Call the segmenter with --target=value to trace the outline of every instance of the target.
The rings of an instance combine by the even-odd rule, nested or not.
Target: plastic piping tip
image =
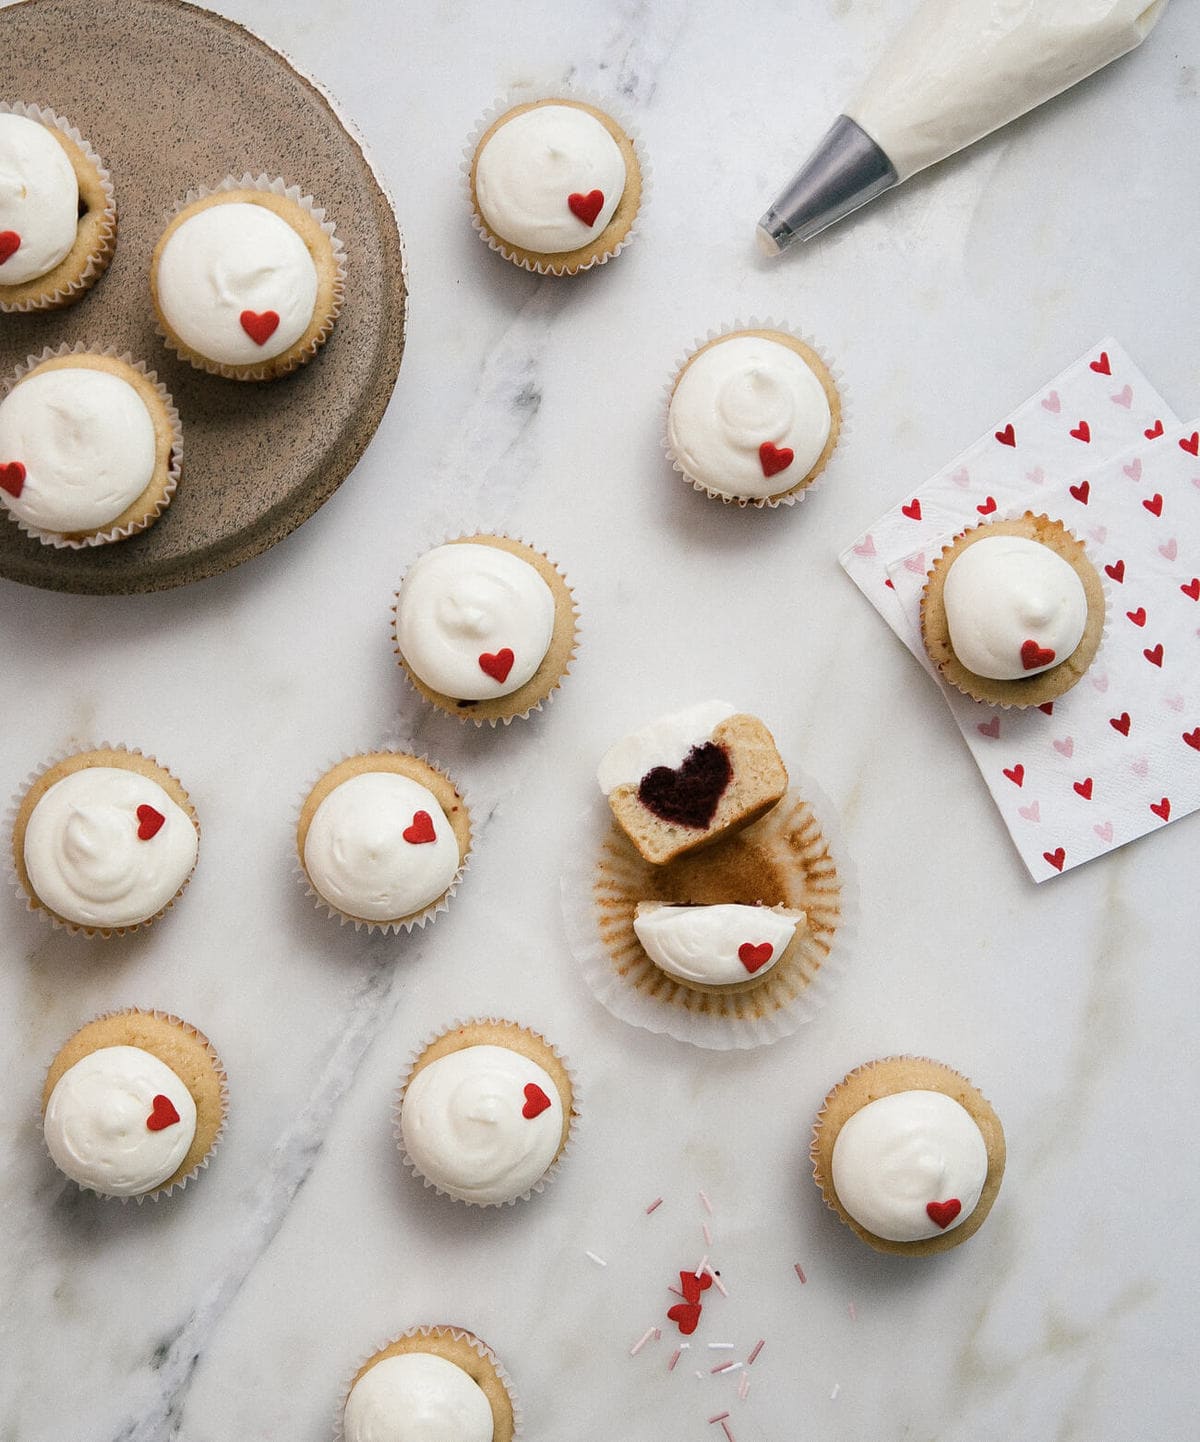
[[[761,223],[756,227],[756,238],[759,250],[765,256],[771,258],[778,256],[784,247],[772,233]]]

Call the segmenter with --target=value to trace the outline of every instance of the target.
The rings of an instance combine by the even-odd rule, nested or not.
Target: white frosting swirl
[[[149,487],[156,467],[156,437],[153,419],[138,392],[125,379],[81,364],[35,372],[19,383],[0,404],[0,465],[19,461],[26,469],[20,496],[0,492],[5,504],[18,518],[37,529],[59,533],[95,530],[114,520]]]
[[[562,1140],[563,1111],[558,1089],[544,1068],[519,1053],[502,1046],[476,1045],[452,1052],[426,1065],[408,1082],[401,1108],[401,1130],[405,1150],[419,1171],[445,1193],[462,1200],[484,1204],[506,1203],[526,1193],[554,1161]],[[530,1117],[522,1115],[529,1103],[525,1088],[534,1085],[550,1104]]]
[[[660,969],[679,979],[713,985],[727,985],[762,976],[773,968],[794,937],[797,925],[805,919],[805,912],[743,904],[675,905],[653,902],[639,902],[632,927],[649,957]]]
[[[300,234],[270,208],[249,202],[232,201],[210,205],[187,217],[172,234],[158,258],[156,277],[159,305],[172,331],[190,348],[216,363],[244,365],[270,360],[286,351],[304,334],[312,320],[319,284],[314,262]],[[271,311],[279,323],[262,345],[255,342],[241,321],[246,311],[261,316]]]
[[[436,1354],[411,1352],[385,1358],[371,1366],[352,1388],[343,1411],[344,1442],[493,1442],[494,1423],[491,1405],[481,1388],[462,1368]]]
[[[380,771],[357,774],[339,785],[321,801],[310,822],[304,844],[304,867],[314,888],[333,908],[366,921],[395,921],[419,912],[446,891],[458,870],[461,858],[454,829],[431,791],[405,775]]]
[[[104,928],[135,925],[154,916],[173,898],[192,871],[198,852],[198,833],[190,817],[155,780],[121,767],[92,766],[65,776],[50,786],[35,804],[25,830],[23,858],[32,889],[45,906],[70,923]],[[145,827],[138,808],[149,806],[164,820],[159,828],[144,840],[139,834]]]
[[[400,587],[396,609],[396,641],[402,656],[415,674],[430,688],[454,699],[475,700],[498,698],[515,692],[534,675],[548,651],[555,624],[555,602],[551,590],[536,569],[518,556],[497,547],[470,542],[446,544],[427,552],[413,564]]]
[[[649,771],[658,766],[677,768],[694,747],[708,742],[721,722],[738,713],[734,707],[723,701],[703,702],[659,718],[613,744],[601,758],[597,772],[598,783],[606,796],[621,785],[638,783]]]
[[[897,1242],[911,1242],[933,1237],[962,1224],[976,1208],[988,1171],[986,1142],[973,1118],[960,1103],[938,1091],[912,1090],[881,1097],[858,1110],[841,1126],[832,1153],[832,1181],[838,1200],[849,1215],[874,1236]],[[944,1227],[929,1213],[955,1201],[961,1206]]]
[[[117,1045],[90,1052],[63,1073],[51,1093],[44,1116],[45,1141],[56,1166],[81,1186],[108,1196],[135,1196],[155,1189],[179,1169],[194,1139],[197,1113],[194,1099],[181,1078],[155,1055],[134,1046]],[[165,1097],[179,1119],[173,1122],[157,1097]]]
[[[560,253],[584,247],[607,226],[621,199],[626,181],[625,158],[606,126],[587,111],[571,105],[546,104],[527,110],[498,126],[477,157],[474,185],[482,217],[493,234],[526,250],[543,253]],[[571,210],[569,196],[589,197],[595,189],[601,192],[604,200],[591,225]]]
[[[818,460],[829,437],[832,421],[829,401],[819,378],[795,350],[777,341],[746,334],[725,338],[700,351],[684,368],[671,397],[668,419],[668,442],[687,475],[719,495],[760,499],[784,492],[801,482]],[[774,454],[764,459],[763,444],[776,448]],[[791,461],[779,453],[791,450]]]
[[[1000,535],[977,541],[963,549],[953,561],[944,580],[943,598],[951,645],[958,660],[974,674],[991,679],[1015,679],[1034,675],[1066,660],[1080,643],[1087,620],[1087,598],[1081,579],[1072,566],[1048,546],[1027,537]],[[1053,653],[1050,659],[1037,660],[1037,653]]]
[[[0,262],[0,286],[17,285],[47,274],[65,258],[75,243],[78,224],[78,184],[69,157],[48,129],[38,122],[13,113],[0,113],[0,235],[16,235],[20,244]],[[0,247],[0,256],[10,248],[11,241]]]

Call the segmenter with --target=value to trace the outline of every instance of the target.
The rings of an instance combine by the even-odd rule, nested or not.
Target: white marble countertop
[[[756,257],[753,224],[907,9],[907,0],[724,4],[709,0],[385,4],[383,0],[225,0],[224,7],[322,79],[361,126],[393,191],[408,247],[413,295],[408,350],[390,411],[355,475],[311,521],[268,554],[214,581],[154,597],[80,599],[0,583],[0,733],[8,793],[50,751],[107,737],[155,751],[190,787],[205,826],[201,865],[182,904],[146,936],[86,946],[1,898],[0,1437],[5,1442],[326,1442],[341,1384],[373,1344],[422,1320],[467,1325],[493,1344],[517,1382],[531,1442],[702,1442],[724,1409],[737,1442],[1052,1442],[1191,1438],[1199,1401],[1194,1300],[1200,1283],[1194,1151],[1198,822],[1193,818],[1038,888],[1029,881],[939,695],[837,567],[835,553],[890,504],[1105,332],[1117,335],[1183,416],[1200,411],[1195,325],[1199,13],[1176,3],[1140,52],[775,264]],[[590,998],[566,950],[557,877],[583,838],[595,757],[613,737],[653,714],[717,693],[757,712],[833,803],[859,876],[859,936],[827,1009],[791,1039],[747,1055],[704,1052],[618,1024]],[[810,1121],[826,1089],[856,1063],[896,1051],[933,1055],[970,1074],[993,1101],[1008,1131],[1009,1171],[991,1219],[969,1245],[922,1263],[874,1255],[834,1220],[806,1174]],[[81,1194],[57,1175],[40,1146],[36,1103],[48,1057],[80,1022],[120,1003],[173,1009],[212,1035],[231,1075],[233,1121],[212,1167],[180,1196],[138,1209]],[[528,723],[482,733],[430,712],[404,684],[391,656],[387,608],[405,561],[462,524],[521,533],[558,559],[576,587],[585,625],[577,666],[552,705]],[[571,284],[531,278],[489,255],[467,223],[458,168],[465,136],[497,94],[572,80],[611,93],[640,128],[655,178],[638,241],[614,263]],[[494,1213],[461,1208],[423,1190],[400,1166],[389,1126],[390,1091],[413,1045],[453,1017],[493,1012],[545,1029],[586,1082],[586,1124],[557,1184],[529,1203]],[[806,505],[772,514],[725,509],[682,487],[659,451],[663,387],[682,351],[711,325],[769,314],[819,338],[841,366],[853,423],[827,483]],[[304,785],[341,753],[385,743],[428,751],[463,781],[482,824],[474,863],[449,912],[411,938],[367,937],[318,915],[292,878],[291,826]],[[701,1187],[712,1197],[712,1253],[731,1294],[671,1375],[668,1338],[628,1351],[670,1302],[663,1287],[703,1252]],[[707,1369],[764,1338],[748,1397]]]

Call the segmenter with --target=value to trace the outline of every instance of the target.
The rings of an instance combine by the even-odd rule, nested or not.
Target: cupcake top
[[[959,1102],[939,1091],[905,1090],[881,1097],[856,1110],[841,1126],[834,1144],[831,1165],[833,1185],[842,1208],[867,1231],[888,1241],[906,1243],[937,1237],[967,1221],[975,1210],[988,1175],[989,1161],[986,1143],[973,1117]]]
[[[115,1045],[89,1052],[63,1073],[54,1086],[44,1112],[45,1142],[56,1165],[80,1186],[108,1196],[130,1197],[152,1191],[176,1173],[190,1150],[196,1131],[197,1107],[188,1087],[170,1067],[150,1052],[134,1046]]]
[[[493,1408],[481,1387],[459,1366],[443,1357],[427,1352],[411,1351],[381,1359],[369,1367],[353,1385],[345,1405],[342,1422],[345,1442],[494,1442]]]
[[[62,919],[84,927],[110,928],[136,925],[156,915],[175,896],[195,866],[199,837],[192,818],[156,781],[138,771],[114,766],[88,766],[61,777],[39,797],[26,821],[23,843],[23,862],[32,889],[43,904]]]
[[[674,905],[655,902],[639,902],[632,926],[647,955],[661,970],[683,981],[721,986],[746,982],[749,978],[766,974],[779,960],[795,935],[796,928],[805,918],[805,912],[732,903],[705,905]]]
[[[21,284],[44,276],[64,260],[75,244],[79,215],[79,190],[75,172],[67,153],[47,127],[23,115],[0,112],[0,286]]]
[[[761,500],[791,490],[805,480],[825,454],[833,426],[833,414],[824,382],[790,337],[773,338],[760,332],[741,332],[722,337],[702,348],[687,362],[674,387],[668,413],[668,442],[685,475],[718,496]]]
[[[599,786],[606,796],[622,785],[636,785],[659,768],[677,769],[695,751],[706,747],[719,723],[737,714],[736,708],[724,701],[706,701],[659,718],[615,742],[602,756],[596,773]]]

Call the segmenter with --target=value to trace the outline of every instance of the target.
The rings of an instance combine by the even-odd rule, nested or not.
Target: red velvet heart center
[[[428,812],[419,809],[413,815],[411,824],[402,831],[404,841],[414,845],[435,842],[436,834],[432,819]]]
[[[549,1108],[551,1104],[550,1097],[535,1083],[528,1083],[524,1088],[525,1101],[522,1110],[522,1116],[527,1119],[533,1119]]]
[[[166,1095],[157,1094],[153,1097],[152,1110],[146,1121],[146,1126],[148,1130],[157,1132],[180,1122],[180,1116],[174,1105]]]
[[[21,247],[21,237],[17,232],[10,230],[0,231],[0,265],[2,265]]]
[[[271,309],[260,313],[247,309],[242,311],[239,318],[241,327],[257,346],[264,346],[278,327],[280,322],[279,314]]]
[[[794,459],[794,452],[792,448],[784,447],[777,447],[770,441],[762,443],[759,449],[760,464],[764,477],[769,478],[787,469],[792,463]]]
[[[14,461],[0,465],[0,488],[17,499],[22,493],[26,476],[26,467],[20,462]]]
[[[678,768],[655,766],[640,779],[637,797],[645,807],[665,821],[696,829],[707,828],[732,777],[732,770],[726,751],[712,741],[693,748]]]
[[[701,1305],[697,1302],[686,1302],[674,1305],[667,1312],[668,1319],[676,1323],[681,1334],[685,1336],[691,1335],[697,1328],[701,1313]]]
[[[1038,667],[1046,666],[1053,662],[1056,654],[1053,649],[1040,647],[1034,639],[1028,639],[1022,644],[1020,653],[1022,664],[1025,670],[1031,670]]]
[[[932,1201],[927,1204],[926,1209],[928,1216],[939,1228],[944,1229],[950,1225],[960,1213],[962,1208],[961,1201],[955,1197],[944,1201]]]
[[[482,671],[498,683],[503,684],[510,673],[515,659],[512,648],[505,647],[496,653],[482,653],[478,658],[478,663]]]
[[[138,824],[137,835],[139,840],[148,840],[153,838],[165,823],[165,816],[153,807],[147,804],[137,806],[136,813]]]
[[[740,945],[738,952],[739,959],[749,974],[755,973],[770,960],[774,948],[771,943],[754,944],[748,942]]]
[[[605,199],[603,192],[599,189],[594,189],[587,194],[571,193],[568,197],[568,206],[572,213],[588,227],[592,226],[604,205]]]

